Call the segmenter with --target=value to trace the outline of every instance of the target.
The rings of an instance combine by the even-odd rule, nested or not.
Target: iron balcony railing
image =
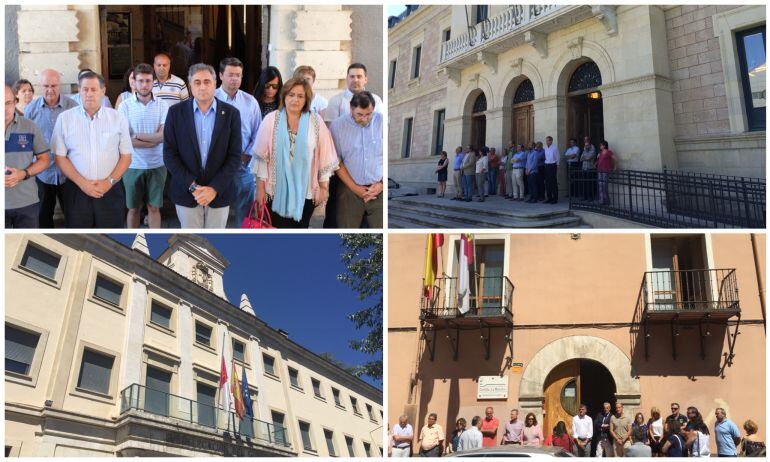
[[[765,179],[672,171],[656,172],[621,170],[610,174],[607,183],[607,196],[603,202],[599,200],[597,172],[569,171],[570,209],[589,211],[665,228],[764,228],[766,222]]]
[[[247,415],[241,420],[232,412],[227,412],[216,406],[206,404],[137,384],[132,384],[120,392],[121,414],[135,409],[181,421],[189,422],[213,429],[238,434],[242,437],[282,446],[290,447],[286,428],[280,425],[251,418]]]
[[[460,310],[462,300],[458,293],[459,277],[443,277],[435,279],[430,297],[423,291],[421,298],[421,320],[427,320],[441,318],[448,319],[462,317],[493,318],[505,318],[507,322],[512,322],[511,300],[514,286],[506,276],[485,276],[471,275],[469,286],[469,309],[464,315]]]
[[[737,281],[735,269],[710,269],[708,270],[667,270],[646,272],[642,282],[640,299],[643,301],[645,314],[650,314],[668,312],[681,313],[691,313],[739,310],[739,303]]]

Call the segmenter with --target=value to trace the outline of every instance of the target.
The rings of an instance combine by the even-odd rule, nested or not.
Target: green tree
[[[363,338],[349,341],[350,347],[354,350],[370,355],[376,358],[355,367],[353,373],[357,376],[365,375],[381,382],[383,374],[382,354],[383,340],[383,290],[382,286],[383,258],[383,234],[341,234],[343,250],[341,257],[347,269],[345,273],[338,275],[338,280],[346,284],[357,294],[359,299],[365,307],[347,316],[352,321],[356,329],[364,329],[365,334]]]

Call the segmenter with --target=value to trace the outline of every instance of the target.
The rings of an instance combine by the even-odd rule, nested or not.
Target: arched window
[[[534,100],[534,89],[531,80],[527,79],[520,83],[516,90],[513,100],[514,105],[528,102]]]
[[[578,409],[577,382],[574,378],[564,385],[560,397],[560,402],[563,409],[569,414],[573,416],[577,414]]]
[[[487,102],[484,93],[481,93],[476,99],[474,103],[472,113],[475,114],[486,112],[487,108]]]
[[[568,87],[568,92],[572,92],[596,88],[602,85],[602,80],[600,71],[595,62],[589,61],[579,66],[572,74]]]

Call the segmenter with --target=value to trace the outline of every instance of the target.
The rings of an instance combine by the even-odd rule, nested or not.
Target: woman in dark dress
[[[282,77],[279,70],[276,67],[268,66],[261,73],[253,95],[259,104],[263,118],[269,113],[279,108],[279,104],[280,100],[279,96],[283,85]]]
[[[758,426],[753,420],[747,420],[743,426],[747,436],[741,441],[741,450],[740,455],[746,457],[766,457],[766,448],[765,443],[760,440],[757,433],[758,431]]]
[[[438,197],[444,197],[446,187],[446,183],[448,174],[448,159],[446,151],[442,151],[440,157],[437,167],[435,171],[438,176],[438,184],[439,182],[438,193],[439,191]]]

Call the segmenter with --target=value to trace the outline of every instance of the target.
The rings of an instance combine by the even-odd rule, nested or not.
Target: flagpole
[[[476,288],[476,313],[479,314],[479,299],[480,295],[479,292],[480,282],[479,277],[477,271],[477,264],[478,256],[476,246],[476,238],[472,234],[473,246],[473,251],[474,277]]]
[[[225,347],[226,333],[222,336],[222,341],[221,358],[223,359],[220,361],[225,363],[225,372],[226,370],[226,363],[224,360],[224,351]],[[229,419],[227,418],[227,414],[226,415],[226,420],[228,427],[228,431],[229,429]],[[222,392],[226,393],[227,386],[226,388],[225,386],[225,391],[221,390],[221,386],[220,388],[220,392]],[[224,411],[227,413],[229,410],[229,409]],[[222,397],[221,401],[225,397]]]

